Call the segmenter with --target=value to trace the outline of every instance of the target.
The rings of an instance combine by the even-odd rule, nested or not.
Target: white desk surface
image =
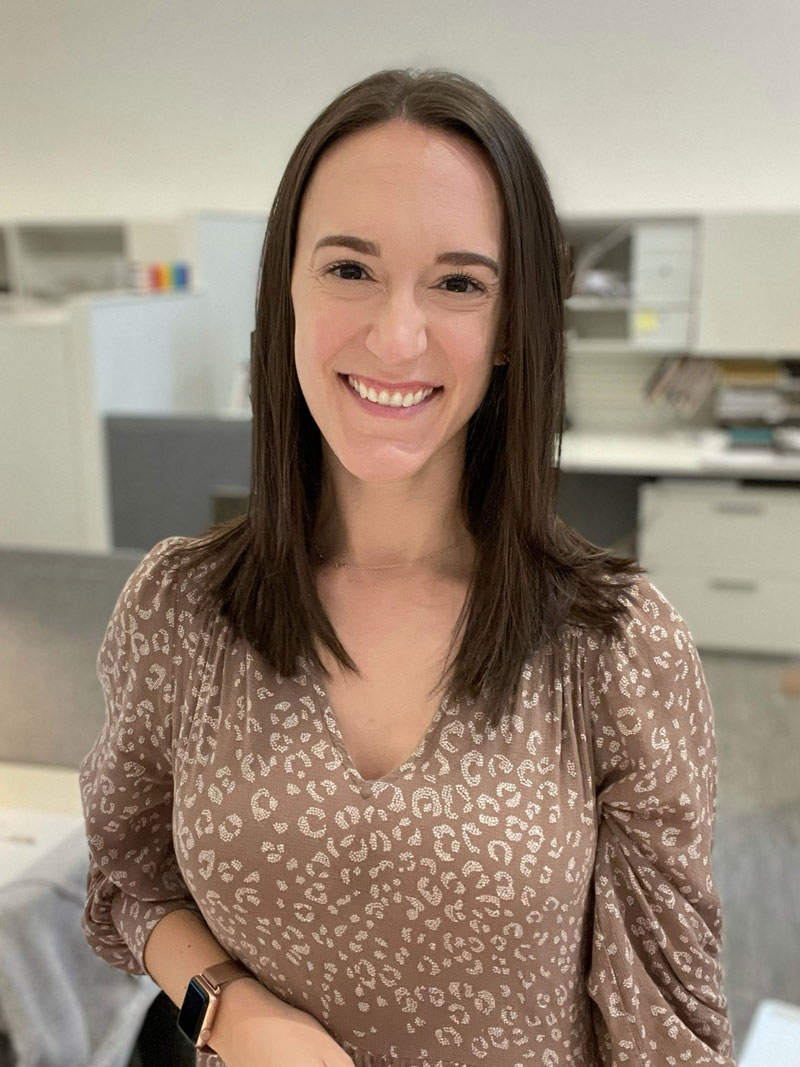
[[[720,430],[678,431],[666,434],[626,434],[586,433],[575,430],[565,432],[562,437],[561,468],[565,471],[619,474],[705,476],[721,478],[750,478],[782,480],[800,480],[800,455],[768,453],[758,448],[725,448],[726,434]]]
[[[63,814],[82,815],[82,810],[77,770],[73,769],[43,765],[0,761],[0,807],[22,808]]]
[[[60,767],[6,762],[0,761],[0,886],[10,883],[22,875],[27,868],[44,856],[66,838],[84,826],[77,771]]]

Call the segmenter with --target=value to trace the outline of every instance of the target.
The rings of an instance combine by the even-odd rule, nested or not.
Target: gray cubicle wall
[[[642,482],[652,480],[649,476],[571,471],[561,470],[556,510],[562,519],[595,545],[624,554],[636,555],[638,515],[638,493]]]
[[[245,495],[249,492],[250,476],[251,420],[177,416],[167,417],[107,416],[105,421],[112,518],[112,543],[117,548],[147,550],[167,536],[199,536],[215,519],[212,501],[216,489],[226,487]]]
[[[0,760],[46,764],[77,768],[104,723],[104,697],[96,672],[96,660],[113,608],[125,583],[143,557],[142,552],[117,552],[106,554],[0,549]]]
[[[212,522],[238,513],[235,497],[249,494],[251,438],[251,420],[228,420],[219,418],[107,416],[106,427],[112,514],[112,539],[115,547],[147,550],[163,538],[174,535],[199,536]],[[642,476],[610,475],[561,471],[558,513],[593,543],[626,552],[633,551],[635,542],[637,495]],[[217,489],[230,489],[232,507],[216,516],[211,503]]]

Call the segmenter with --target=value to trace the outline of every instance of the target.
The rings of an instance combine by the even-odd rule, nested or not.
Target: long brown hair
[[[287,678],[298,671],[298,655],[325,672],[313,645],[315,636],[344,668],[361,674],[338,637],[319,599],[314,576],[315,554],[312,545],[323,473],[320,431],[305,402],[294,366],[294,319],[290,285],[301,198],[325,149],[349,134],[397,118],[466,139],[479,148],[494,169],[504,205],[501,275],[503,287],[494,351],[508,354],[508,364],[495,366],[485,396],[469,421],[460,494],[461,515],[476,548],[475,569],[446,661],[452,663],[434,691],[448,685],[451,700],[490,695],[492,726],[514,708],[523,662],[566,624],[595,629],[599,636],[621,635],[626,593],[641,568],[633,557],[621,557],[590,543],[555,514],[564,413],[563,303],[571,288],[571,263],[543,169],[523,129],[491,94],[460,74],[438,70],[383,70],[346,89],[314,119],[292,153],[272,204],[261,259],[251,360],[252,446],[250,499],[247,515],[215,525],[182,547],[181,558],[204,566],[204,596],[275,670]],[[463,636],[455,660],[450,657],[463,626]]]

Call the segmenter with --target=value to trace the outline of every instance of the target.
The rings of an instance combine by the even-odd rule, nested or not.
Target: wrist
[[[248,1020],[255,1018],[263,1019],[266,1014],[274,1014],[277,1018],[283,1010],[292,1010],[283,1001],[269,993],[256,977],[241,978],[223,989],[211,1029],[207,1047],[225,1060],[229,1058],[234,1059],[234,1050],[245,1037]]]
[[[232,983],[252,977],[252,972],[238,960],[230,959],[220,963],[212,965],[191,978],[187,986],[177,1020],[178,1027],[197,1048],[204,1048],[209,1042],[215,1019],[222,1003],[223,993]]]

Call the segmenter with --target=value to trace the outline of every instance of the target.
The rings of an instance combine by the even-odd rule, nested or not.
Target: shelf
[[[665,346],[634,344],[622,338],[618,340],[597,340],[583,339],[575,341],[565,340],[567,354],[576,355],[587,355],[604,354],[637,356],[644,355],[663,357],[672,355],[679,356],[689,354],[686,349],[673,346]]]
[[[634,297],[629,298],[577,295],[565,300],[565,309],[572,311],[611,311],[662,308],[673,308],[684,309],[690,306],[690,302],[686,301],[659,298],[649,299],[644,298],[638,299]]]
[[[205,291],[202,287],[190,287],[184,289],[180,288],[157,290],[141,290],[126,288],[87,291],[74,294],[71,298],[72,302],[77,305],[90,303],[96,307],[101,306],[105,307],[117,304],[124,304],[131,305],[144,303],[149,304],[159,301],[182,300],[193,299],[203,295]]]
[[[730,361],[736,360],[749,361],[762,360],[770,362],[779,362],[795,360],[800,360],[800,350],[793,353],[764,351],[760,352],[739,352],[699,350],[690,349],[686,352],[694,358],[703,359],[703,358]]]
[[[111,292],[128,288],[131,263],[180,262],[185,261],[183,224],[175,221],[85,221],[68,219],[48,222],[21,221],[0,223],[0,291],[10,295],[48,300],[66,300],[77,294]]]

